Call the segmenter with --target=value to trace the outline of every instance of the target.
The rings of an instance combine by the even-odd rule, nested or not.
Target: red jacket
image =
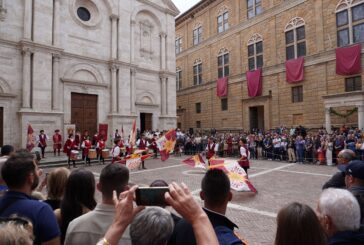
[[[71,150],[76,150],[77,148],[77,146],[75,140],[67,139],[67,140],[64,145],[63,152],[67,154],[67,156],[71,156],[70,155]]]
[[[84,156],[87,156],[89,152],[89,149],[91,149],[92,145],[90,141],[89,140],[85,140],[83,143],[84,145],[83,152]]]

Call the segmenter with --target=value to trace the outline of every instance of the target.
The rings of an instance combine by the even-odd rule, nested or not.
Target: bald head
[[[352,150],[346,149],[340,151],[337,157],[338,159],[338,163],[341,164],[347,164],[351,161],[355,159],[355,154]]]

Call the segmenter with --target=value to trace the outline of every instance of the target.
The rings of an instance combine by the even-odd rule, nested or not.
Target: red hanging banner
[[[249,97],[253,97],[260,96],[262,93],[262,70],[260,69],[256,69],[258,70],[251,71],[247,71],[246,74],[248,91],[248,95]]]
[[[361,46],[360,44],[349,47],[336,48],[336,74],[345,76],[348,75],[353,75],[361,73]]]
[[[218,97],[226,97],[228,94],[228,77],[222,77],[224,78],[219,78],[217,81],[217,86],[216,93]]]
[[[107,132],[108,134],[108,124],[99,124],[99,139],[102,134],[104,141],[107,141],[108,136]]]
[[[294,83],[299,82],[304,80],[304,57],[298,57],[300,58],[289,60],[288,59],[285,63],[286,69],[286,79],[288,83]]]

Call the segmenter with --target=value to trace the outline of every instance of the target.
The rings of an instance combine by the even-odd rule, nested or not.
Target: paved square
[[[273,244],[276,226],[276,215],[280,208],[287,204],[295,201],[307,204],[313,208],[315,208],[317,200],[321,192],[322,185],[329,179],[331,175],[337,171],[335,167],[291,164],[280,162],[253,160],[249,171],[249,175],[252,183],[258,191],[258,194],[237,192],[233,191],[234,196],[226,215],[235,222],[239,227],[238,231],[251,245],[268,244]],[[169,183],[173,181],[186,183],[195,196],[199,201],[200,182],[203,176],[203,170],[195,169],[183,164],[182,160],[188,157],[176,157],[172,156],[168,161],[162,163],[159,159],[146,161],[147,170],[131,172],[130,182],[140,185],[149,185],[153,180],[162,179]],[[94,165],[87,168],[94,172],[97,179],[102,168],[102,165]],[[100,194],[98,193],[96,198],[100,199]]]

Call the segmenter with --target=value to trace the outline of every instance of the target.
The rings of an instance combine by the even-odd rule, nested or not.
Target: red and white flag
[[[127,158],[126,159],[126,167],[130,169],[128,170],[134,170],[139,168],[143,160],[144,161],[154,155],[152,154],[141,155],[137,154],[134,154]]]
[[[176,142],[176,132],[173,128],[172,130],[170,130],[160,138],[156,141],[157,146],[159,150],[161,156],[161,160],[164,161],[168,159],[169,157],[170,152],[171,152],[174,150]]]
[[[26,148],[30,153],[35,146],[35,139],[33,134],[34,132],[33,128],[32,128],[31,124],[28,124],[27,133],[27,139]]]
[[[190,166],[197,168],[207,169],[206,168],[206,166],[204,161],[201,155],[200,154],[196,154],[198,155],[195,155],[184,160],[183,159],[183,163],[185,163]]]
[[[242,192],[252,192],[256,193],[257,191],[248,178],[246,173],[245,171],[239,164],[236,160],[218,159],[210,159],[210,169],[220,169],[224,171],[226,173],[230,180],[231,189]]]

